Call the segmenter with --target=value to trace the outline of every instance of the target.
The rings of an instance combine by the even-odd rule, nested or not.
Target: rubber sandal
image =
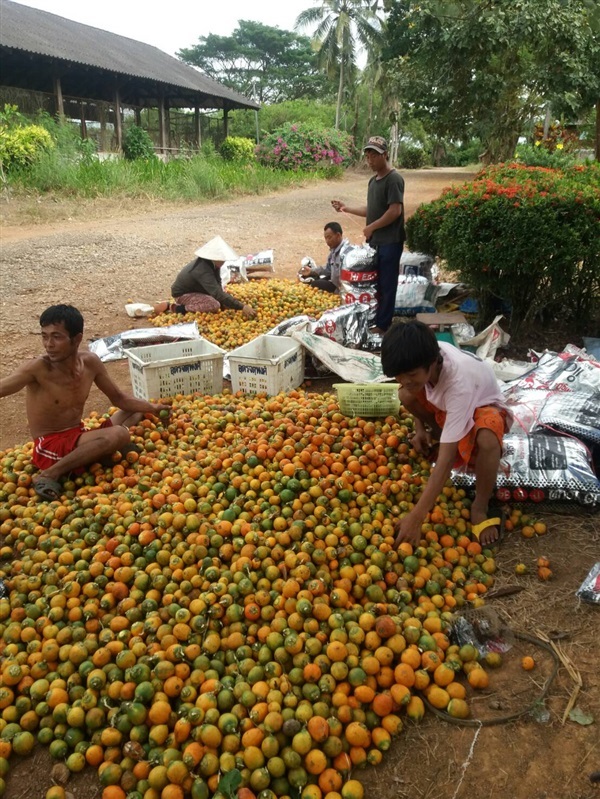
[[[506,511],[502,508],[499,516],[491,517],[471,527],[471,532],[476,540],[479,542],[482,531],[483,532],[489,527],[494,526],[498,527],[498,538],[485,546],[494,547],[499,545],[503,538],[505,530]]]
[[[33,482],[33,487],[40,498],[49,501],[58,501],[61,499],[62,491],[62,487],[60,483],[47,477],[41,477]]]

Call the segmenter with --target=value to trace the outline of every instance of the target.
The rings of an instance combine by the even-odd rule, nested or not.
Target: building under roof
[[[54,98],[54,113],[65,115],[65,98],[69,98],[68,117],[74,102],[78,104],[82,127],[82,135],[86,136],[86,119],[113,122],[116,147],[120,149],[122,141],[122,113],[124,107],[134,109],[139,124],[141,109],[158,109],[159,147],[164,151],[169,149],[169,109],[195,109],[196,146],[200,141],[199,109],[222,109],[226,136],[228,111],[238,108],[259,109],[257,103],[211,79],[194,68],[150,45],[7,0],[0,0],[0,87],[46,94]]]

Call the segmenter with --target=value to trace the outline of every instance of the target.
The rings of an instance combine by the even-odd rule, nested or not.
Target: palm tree
[[[375,11],[376,3],[370,0],[320,0],[321,5],[304,10],[298,16],[296,22],[296,30],[317,25],[313,33],[313,43],[318,50],[320,67],[331,77],[339,72],[335,127],[339,127],[340,116],[345,84],[348,74],[354,70],[355,64],[357,45],[368,48],[380,39],[381,27],[380,21]]]

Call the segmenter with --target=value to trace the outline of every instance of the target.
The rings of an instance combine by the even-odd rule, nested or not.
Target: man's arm
[[[90,354],[98,363],[94,363],[94,367],[96,371],[94,382],[97,386],[107,397],[113,406],[129,412],[150,413],[155,415],[162,410],[170,410],[170,406],[161,402],[152,403],[142,399],[136,398],[131,395],[124,392],[116,385],[110,377],[104,365],[97,356]]]
[[[36,382],[35,373],[36,361],[31,361],[20,366],[14,373],[3,379],[0,379],[0,397],[8,396],[16,393],[26,386]]]
[[[404,517],[397,522],[396,527],[398,533],[395,543],[396,547],[401,541],[408,541],[414,545],[418,545],[421,533],[421,526],[427,514],[435,504],[437,498],[449,477],[456,457],[458,442],[440,444],[438,458],[435,466],[432,471],[426,486],[419,500],[413,509]]]
[[[379,219],[375,220],[364,228],[363,233],[366,239],[369,240],[375,230],[386,227],[392,223],[401,216],[403,208],[403,203],[391,203],[386,211]]]
[[[354,215],[366,218],[367,214],[367,205],[362,206],[350,207],[346,205],[341,201],[337,200],[333,200],[331,203],[335,210],[339,212],[343,212]]]

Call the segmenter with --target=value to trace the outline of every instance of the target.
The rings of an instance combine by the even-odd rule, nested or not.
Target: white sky
[[[158,1],[140,0],[17,0],[22,4],[49,12],[82,23],[153,45],[173,56],[179,49],[191,47],[198,42],[198,38],[209,34],[230,35],[235,28],[239,19],[247,19],[293,31],[296,18],[301,11],[314,5],[313,0],[165,0],[162,13]],[[310,36],[311,30],[302,30],[303,34]]]

